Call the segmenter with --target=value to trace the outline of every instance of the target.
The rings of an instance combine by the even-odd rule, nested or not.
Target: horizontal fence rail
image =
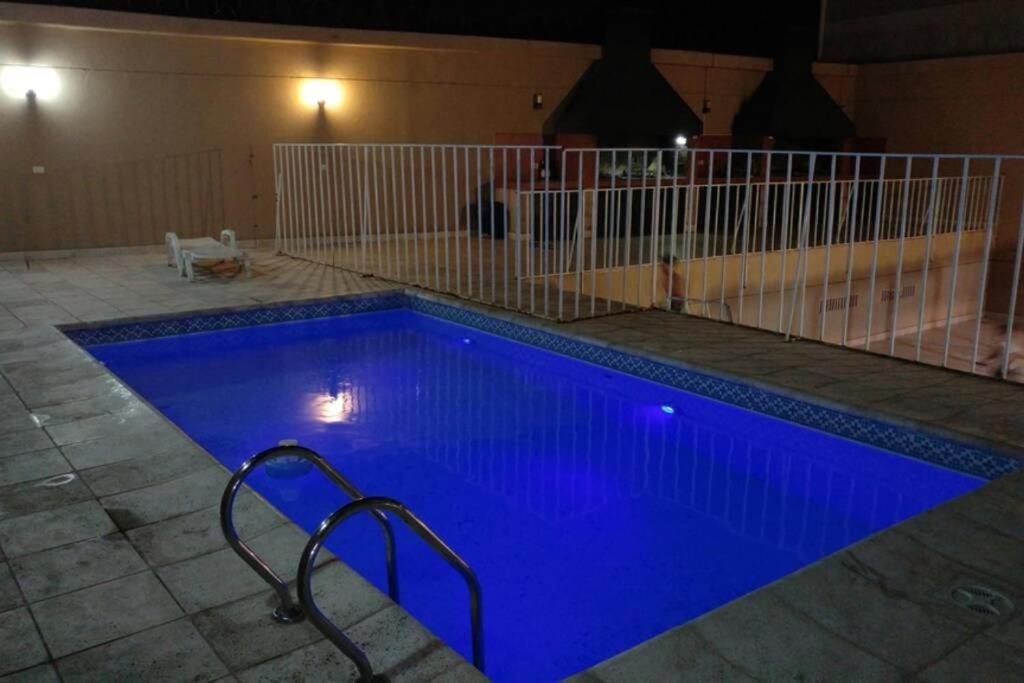
[[[541,146],[361,144],[278,144],[274,151],[277,192],[277,249],[291,255],[548,318],[569,320],[648,308],[661,308],[1004,378],[1015,374],[1014,333],[1024,231],[1024,155],[921,155],[713,149],[565,149]]]

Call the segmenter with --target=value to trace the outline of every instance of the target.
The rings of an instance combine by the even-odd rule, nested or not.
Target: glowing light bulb
[[[679,147],[685,147],[688,141],[685,135],[680,134],[675,137],[675,145]]]
[[[323,79],[307,79],[302,81],[300,90],[301,99],[308,105],[321,108],[334,107],[342,102],[342,89],[339,81]]]
[[[38,100],[43,101],[53,100],[59,95],[61,88],[61,81],[55,69],[43,67],[19,66],[6,66],[0,74],[0,86],[7,95],[16,98],[33,97]]]
[[[674,407],[667,404],[663,404],[660,408],[663,413],[671,415],[676,412]]]

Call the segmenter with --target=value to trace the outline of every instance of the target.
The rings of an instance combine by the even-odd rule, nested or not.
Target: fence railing
[[[854,154],[806,151],[645,149],[562,149],[540,146],[359,144],[280,144],[274,150],[277,185],[277,247],[290,255],[563,321],[655,306],[1005,378],[1012,368],[1014,319],[1019,291],[1024,156]]]

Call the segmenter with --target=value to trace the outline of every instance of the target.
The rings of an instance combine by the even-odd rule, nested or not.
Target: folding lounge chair
[[[174,231],[165,233],[165,242],[167,253],[167,265],[177,267],[180,275],[184,275],[184,264],[181,257],[182,249],[195,247],[210,246],[221,244],[228,247],[237,248],[237,242],[235,232],[229,229],[221,230],[219,242],[213,238],[209,237],[179,239]]]
[[[224,262],[234,262],[237,272],[243,269],[247,277],[251,277],[251,261],[249,256],[246,252],[235,247],[214,242],[210,244],[206,244],[181,249],[181,256],[184,272],[190,282],[194,281],[196,268],[201,267],[211,267]]]
[[[165,233],[165,241],[167,252],[167,265],[177,267],[179,276],[186,276],[185,263],[182,252],[186,249],[195,249],[203,247],[215,247],[219,245],[232,248],[237,248],[237,241],[235,232],[229,229],[221,230],[219,242],[211,237],[180,239],[172,232]]]

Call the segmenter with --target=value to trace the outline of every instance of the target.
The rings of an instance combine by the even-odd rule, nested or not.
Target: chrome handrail
[[[387,497],[365,497],[353,501],[341,507],[321,523],[311,536],[304,550],[299,564],[297,586],[300,605],[316,628],[356,665],[363,683],[375,680],[372,666],[363,651],[323,614],[316,605],[311,586],[311,578],[317,555],[327,536],[339,525],[349,517],[363,511],[378,513],[383,509],[393,513],[448,562],[465,580],[470,593],[470,612],[473,665],[483,673],[484,667],[484,657],[481,589],[476,575],[466,562],[401,502]]]
[[[222,532],[229,546],[260,576],[275,590],[281,603],[273,612],[273,618],[280,623],[288,624],[302,621],[303,615],[301,607],[293,602],[286,582],[240,538],[233,520],[233,505],[239,489],[244,481],[255,468],[264,462],[276,457],[293,456],[307,460],[347,494],[357,501],[366,498],[360,490],[330,465],[321,455],[311,449],[283,440],[279,445],[263,450],[245,461],[230,479],[222,497],[220,508],[220,517]],[[399,591],[394,536],[389,519],[382,512],[375,510],[373,514],[381,526],[385,536],[388,589],[392,600],[399,603]]]

